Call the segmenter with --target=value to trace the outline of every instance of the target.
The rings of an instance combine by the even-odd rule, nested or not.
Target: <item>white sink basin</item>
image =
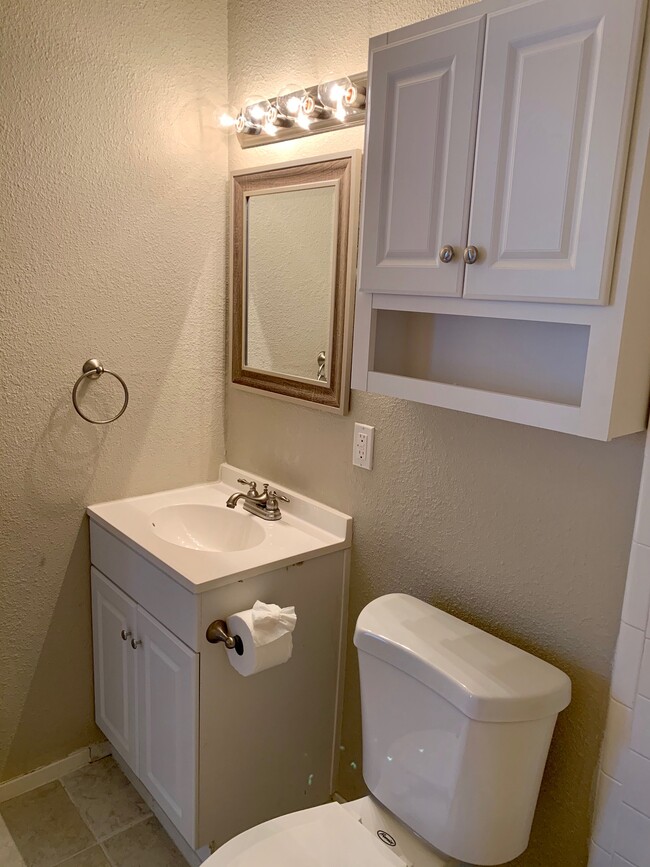
[[[158,537],[179,546],[201,551],[222,552],[230,552],[246,550],[259,545],[265,538],[264,530],[251,514],[238,512],[214,505],[187,503],[167,506],[156,510],[150,515],[153,531]]]
[[[351,547],[352,524],[350,517],[267,479],[262,479],[246,471],[223,463],[219,481],[89,506],[91,542],[96,560],[101,559],[101,551],[107,551],[112,536],[192,592],[203,592],[225,584]],[[232,494],[244,492],[247,487],[237,482],[242,476],[264,482],[289,497],[290,503],[281,502],[282,518],[276,521],[268,521],[244,511],[240,502],[234,511],[226,508],[226,502]],[[118,556],[117,549],[112,549],[114,558]]]

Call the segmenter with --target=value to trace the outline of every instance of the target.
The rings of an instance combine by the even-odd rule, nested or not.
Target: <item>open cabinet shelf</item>
[[[377,315],[373,372],[548,402],[577,407],[581,406],[590,330],[589,325],[400,311],[380,310]]]

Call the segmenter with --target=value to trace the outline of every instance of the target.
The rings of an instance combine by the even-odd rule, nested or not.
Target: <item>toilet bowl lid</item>
[[[397,856],[389,847],[365,829],[359,821],[338,803],[330,803],[274,819],[246,831],[224,845],[204,862],[203,867],[376,867],[413,867],[410,863]]]

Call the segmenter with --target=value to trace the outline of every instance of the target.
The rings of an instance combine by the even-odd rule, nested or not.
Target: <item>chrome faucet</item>
[[[256,482],[238,478],[238,482],[249,486],[248,492],[234,494],[229,497],[226,503],[227,508],[234,509],[239,501],[243,500],[243,506],[244,510],[265,520],[273,521],[280,520],[282,516],[279,506],[279,501],[290,502],[289,498],[279,494],[274,490],[270,490],[269,484],[264,483],[262,494],[258,491]]]

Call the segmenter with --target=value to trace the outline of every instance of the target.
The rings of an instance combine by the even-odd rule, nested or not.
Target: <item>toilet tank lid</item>
[[[558,713],[569,704],[571,696],[571,682],[565,673],[546,662],[506,642],[428,604],[405,594],[392,594],[375,599],[363,609],[357,621],[354,642],[359,650],[385,661],[419,681],[444,698],[469,718],[489,722],[513,722],[539,719]]]

